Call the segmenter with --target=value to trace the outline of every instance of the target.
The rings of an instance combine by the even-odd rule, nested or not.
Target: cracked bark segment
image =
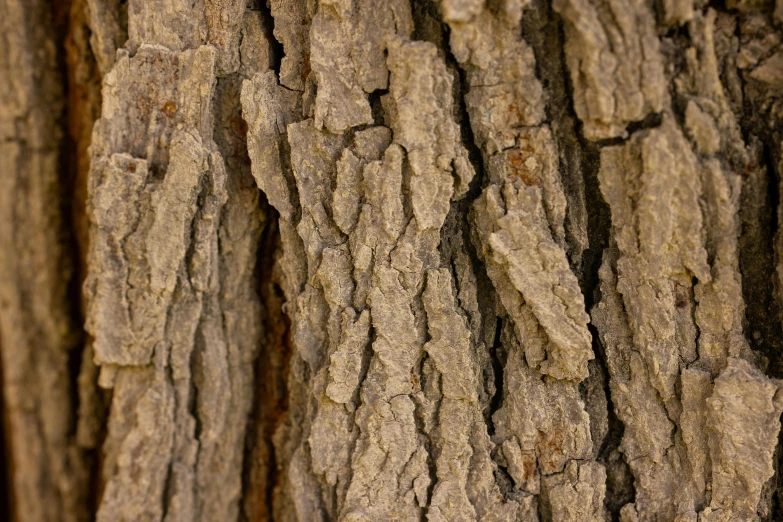
[[[206,41],[217,50],[218,57],[217,62],[217,69],[220,74],[225,74],[236,72],[240,66],[240,42],[247,2],[246,0],[204,0],[204,14],[207,27],[207,35]]]
[[[208,159],[208,152],[201,143],[200,139],[190,134],[176,132],[173,137],[170,150],[170,162],[164,179],[150,195],[150,204],[156,210],[145,239],[149,269],[149,289],[153,295],[165,298],[173,294],[177,281],[177,272],[185,257],[186,249],[190,240],[190,227],[197,210],[196,205],[202,178],[209,168]],[[165,304],[159,310],[151,311],[150,315],[160,317],[166,308]],[[146,312],[139,310],[142,315]]]
[[[400,146],[392,143],[384,153],[382,160],[369,162],[363,169],[363,184],[365,201],[361,208],[356,227],[348,240],[354,260],[354,270],[353,275],[356,282],[356,291],[354,297],[354,306],[361,309],[365,307],[372,284],[373,269],[387,260],[405,226],[406,220],[402,191],[404,151]]]
[[[663,24],[669,27],[683,25],[689,21],[690,21],[694,14],[694,0],[663,0],[659,8],[663,11]]]
[[[536,61],[532,50],[519,35],[519,25],[524,2],[514,0],[503,3],[497,9],[481,8],[480,3],[474,6],[454,1],[444,2],[445,20],[451,25],[450,48],[466,72],[469,88],[465,99],[473,131],[484,158],[491,182],[499,183],[515,177],[527,185],[542,186],[543,200],[554,238],[561,247],[565,247],[566,195],[563,190],[559,169],[559,154],[550,127],[543,124],[545,117],[545,105],[542,87],[536,75]]]
[[[144,362],[107,361],[120,364],[114,384],[123,383],[126,388],[115,389],[115,400],[110,421],[123,427],[111,430],[106,444],[107,462],[118,461],[118,469],[107,465],[106,472],[109,483],[118,483],[116,497],[104,495],[99,519],[112,520],[129,508],[124,501],[151,506],[150,519],[170,521],[230,517],[237,512],[241,489],[240,470],[245,417],[250,405],[249,386],[253,372],[244,366],[253,359],[255,328],[236,309],[238,300],[247,311],[254,311],[253,299],[229,287],[236,285],[235,278],[247,281],[252,277],[252,266],[248,269],[246,259],[222,255],[219,268],[218,227],[236,234],[244,229],[232,221],[231,205],[226,205],[229,194],[237,198],[236,189],[226,191],[226,173],[219,153],[211,153],[191,135],[178,130],[172,140],[170,161],[166,175],[147,200],[147,205],[154,204],[157,211],[137,241],[136,252],[146,256],[149,269],[143,276],[149,286],[141,292],[131,292],[134,315],[154,318],[157,338],[155,351],[166,350],[163,362],[157,360],[156,374],[162,374],[171,394],[172,410],[159,411],[157,403],[144,402],[144,383],[138,372],[125,366]],[[166,510],[157,510],[159,492],[142,488],[132,500],[127,493],[128,479],[136,483],[139,476],[160,475],[161,458],[171,470],[166,487],[169,497]],[[142,455],[127,445],[138,438],[149,438],[152,428],[157,435],[174,437],[166,455]],[[246,241],[235,241],[233,249],[253,251],[252,224]],[[135,468],[130,479],[123,475],[122,459],[131,459]],[[117,408],[135,413],[124,421]],[[165,443],[162,438],[144,443],[153,447]],[[215,480],[224,485],[218,493],[211,487]],[[196,419],[202,429],[195,435]],[[248,340],[237,340],[238,333]],[[108,362],[95,355],[101,364]],[[194,411],[187,405],[195,403]]]
[[[337,172],[336,185],[333,195],[332,205],[335,222],[343,233],[350,235],[358,222],[360,211],[360,204],[364,195],[363,184],[363,172],[369,162],[378,161],[391,142],[391,132],[387,127],[377,126],[356,133],[353,148],[343,149],[343,153],[337,164]]]
[[[159,74],[146,68],[161,61],[172,67],[176,62],[184,91],[178,97],[172,88],[161,87],[161,92],[153,91],[137,111],[125,111],[121,109],[134,94],[134,88],[123,82],[114,95],[105,94],[103,116],[96,125],[92,150],[94,157],[88,208],[93,220],[93,239],[89,259],[95,268],[88,273],[84,288],[89,297],[86,328],[95,336],[95,360],[100,364],[136,365],[149,363],[154,346],[164,337],[165,313],[174,290],[177,272],[184,258],[186,235],[194,214],[201,178],[208,169],[208,152],[199,135],[172,129],[171,119],[195,129],[212,129],[208,101],[214,89],[214,50],[204,48],[174,57],[164,52],[130,59],[155,78]],[[135,144],[127,133],[113,130],[118,118],[121,122],[138,123]],[[156,181],[150,167],[162,168],[162,161],[168,161],[167,174],[162,183]],[[148,151],[152,159],[138,160],[125,152],[128,148],[142,155]],[[168,144],[165,160],[157,151],[160,140]],[[189,88],[198,83],[208,88],[194,96]],[[134,68],[121,60],[113,71]],[[179,227],[181,235],[171,234],[170,226]],[[144,209],[157,208],[155,215],[149,215]],[[109,269],[104,274],[96,268],[104,265]],[[107,79],[107,86],[121,79]],[[141,140],[148,142],[145,147],[137,146]],[[142,125],[145,119],[150,119],[152,124]]]
[[[497,13],[479,3],[469,6],[458,0],[443,1],[444,19],[451,28],[449,42],[451,51],[467,73],[469,91],[464,98],[478,145],[487,154],[491,155],[514,146],[517,128],[535,126],[542,123],[545,116],[541,85],[535,74],[535,58],[532,50],[520,36],[519,27],[523,2],[517,1],[504,2]]]
[[[261,11],[246,9],[242,15],[242,25],[240,31],[239,56],[239,74],[244,78],[251,78],[255,73],[262,72],[272,69],[275,59],[275,55],[270,39],[272,31],[269,16],[264,16]]]
[[[288,128],[288,139],[291,150],[291,163],[299,195],[299,199],[302,209],[302,215],[297,230],[304,243],[306,252],[310,261],[311,271],[317,267],[321,251],[326,246],[335,246],[341,242],[341,233],[333,221],[330,210],[334,182],[336,178],[336,164],[342,150],[347,144],[346,137],[331,134],[317,129],[312,118],[301,122],[290,124]]]
[[[351,457],[359,432],[354,420],[357,405],[355,398],[367,357],[365,348],[369,342],[371,316],[365,298],[357,298],[352,275],[355,265],[353,243],[348,241],[337,226],[358,202],[355,198],[363,197],[369,203],[379,196],[364,193],[364,183],[372,183],[372,176],[364,176],[361,170],[372,165],[382,167],[380,159],[390,141],[390,131],[382,127],[373,127],[348,135],[339,136],[316,128],[312,118],[287,125],[287,136],[291,166],[296,184],[295,205],[302,208],[301,219],[290,223],[285,215],[281,221],[281,229],[295,226],[296,236],[284,233],[284,250],[303,249],[302,267],[293,270],[302,286],[288,288],[292,305],[294,365],[307,366],[314,376],[308,380],[294,374],[290,383],[291,393],[311,402],[313,410],[295,408],[277,435],[289,438],[286,444],[275,443],[285,464],[286,483],[290,486],[294,511],[287,515],[306,519],[312,515],[336,517],[350,504]],[[354,169],[352,187],[355,196],[344,198],[346,169]],[[397,154],[397,193],[401,184],[402,151]],[[280,262],[283,269],[290,264],[289,257]],[[379,168],[380,176],[387,173]]]
[[[94,162],[91,177],[90,212],[94,225],[89,257],[93,259],[105,259],[105,269],[101,277],[88,278],[85,284],[85,293],[90,297],[85,328],[94,334],[97,361],[124,364],[144,364],[150,361],[154,345],[146,344],[139,346],[136,342],[135,326],[128,294],[128,282],[130,275],[130,262],[136,260],[128,258],[125,245],[141,220],[139,205],[142,191],[148,176],[147,162],[125,154],[115,154],[102,162]]]
[[[167,146],[156,147],[157,143],[167,145],[174,126],[179,118],[172,110],[174,106],[168,105],[168,112],[174,115],[174,120],[162,111],[165,105],[170,102],[176,105],[175,77],[177,70],[177,55],[163,50],[146,47],[140,50],[131,58],[125,49],[119,51],[116,65],[105,77],[103,83],[102,117],[95,124],[91,148],[92,156],[109,155],[116,152],[127,153],[134,157],[146,159],[150,167],[167,163]],[[138,78],[146,78],[149,83],[149,88],[137,81]]]
[[[252,160],[252,171],[259,188],[264,191],[271,205],[275,207],[284,219],[290,221],[294,215],[292,196],[295,189],[294,180],[285,156],[286,129],[289,123],[293,123],[300,108],[300,98],[299,94],[278,85],[274,71],[266,71],[244,81],[242,89],[242,104],[243,116],[248,125],[248,152]]]
[[[359,0],[356,4],[339,0],[320,0],[317,14],[313,18],[310,35],[311,66],[318,85],[315,103],[315,123],[318,128],[326,128],[335,133],[340,133],[352,127],[374,122],[367,94],[379,89],[387,89],[388,77],[384,54],[386,40],[394,36],[409,37],[413,29],[409,3],[405,0],[384,0],[380,2],[368,0]]]
[[[518,343],[510,332],[504,329],[503,337],[512,349],[504,371],[503,406],[492,416],[496,432],[494,437],[499,443],[515,437],[522,455],[535,455],[537,468],[525,468],[522,480],[534,488],[530,493],[535,493],[536,473],[545,475],[562,472],[567,463],[574,459],[591,459],[592,448],[589,418],[580,399],[578,387],[569,381],[545,381],[540,378],[540,373],[526,364]]]
[[[515,130],[516,138],[514,145],[499,153],[488,156],[487,167],[491,183],[502,184],[507,181],[522,186],[539,187],[541,194],[541,202],[553,239],[561,248],[565,248],[565,234],[566,198],[560,177],[557,150],[550,128],[546,125]]]
[[[783,408],[780,391],[780,382],[769,378],[746,361],[732,357],[728,359],[727,366],[715,380],[712,395],[706,400],[708,435],[712,464],[712,499],[709,507],[700,515],[699,520],[756,519],[763,486],[774,473],[773,457],[777,443],[777,434],[780,430],[780,415]]]
[[[433,44],[396,38],[388,43],[390,79],[390,101],[394,103],[392,128],[394,132],[394,141],[405,149],[411,168],[411,203],[418,225],[423,229],[429,228],[438,229],[442,226],[449,209],[450,199],[463,197],[474,174],[466,149],[461,144],[459,128],[453,119],[452,78]]]
[[[90,41],[100,72],[104,75],[110,71],[115,62],[117,50],[123,46],[127,37],[127,8],[121,0],[87,0],[87,9],[90,19],[89,25],[91,32]],[[125,23],[122,22],[125,17]]]
[[[414,89],[405,100],[399,96],[401,89],[408,89],[408,82],[400,78],[390,58],[392,99],[400,113],[392,119],[395,143],[387,148],[382,160],[373,158],[362,168],[365,203],[349,240],[357,285],[353,300],[357,307],[369,306],[375,335],[366,375],[359,391],[360,405],[355,414],[355,424],[359,428],[351,463],[351,477],[340,512],[341,520],[362,520],[380,518],[408,518],[420,516],[421,508],[427,505],[427,488],[431,481],[427,463],[428,456],[416,418],[417,403],[431,400],[421,396],[421,379],[430,379],[434,370],[425,370],[421,377],[417,364],[421,359],[425,342],[423,306],[418,295],[424,284],[426,272],[437,266],[438,229],[446,215],[427,226],[420,225],[416,206],[417,194],[413,187],[407,203],[402,198],[403,164],[406,150],[409,157],[418,143],[397,139],[417,104],[423,103],[428,111],[436,110],[436,116],[453,125],[450,113],[439,108],[429,71],[424,74],[422,94]],[[418,43],[398,42],[394,45],[416,47],[432,61],[436,58],[434,47]],[[382,145],[389,138],[382,134],[373,138],[373,142]],[[442,173],[451,188],[453,182],[449,169]],[[376,144],[371,157],[380,158],[380,150]],[[413,216],[406,216],[406,208],[412,208]],[[357,142],[357,158],[363,147]],[[450,192],[445,201],[447,211]],[[343,160],[350,161],[350,156],[344,155]],[[450,97],[442,103],[451,104]],[[435,122],[427,121],[427,128]]]
[[[477,365],[470,347],[470,335],[465,319],[458,313],[452,288],[452,278],[448,271],[442,269],[428,272],[427,283],[422,297],[424,307],[427,314],[428,329],[431,340],[423,347],[432,359],[436,369],[442,374],[442,392],[444,397],[473,404],[479,402],[476,392],[478,385],[474,369]]]
[[[217,79],[240,53],[237,27],[217,29],[210,34],[224,47],[205,46],[179,51],[183,47],[197,44],[204,5],[199,13],[185,18],[198,26],[191,40],[174,42],[174,31],[194,29],[173,17],[163,20],[137,3],[130,8],[130,25],[140,42],[129,41],[134,57],[124,49],[105,82],[103,115],[93,133],[90,211],[93,225],[88,280],[88,326],[96,334],[95,359],[101,366],[101,385],[114,388],[103,472],[107,487],[99,508],[98,520],[117,520],[126,515],[150,521],[229,520],[237,518],[241,499],[245,428],[252,401],[253,366],[260,334],[256,319],[260,306],[253,283],[260,224],[258,194],[240,151],[232,150],[234,123],[228,118],[239,112],[240,77]],[[225,13],[224,5],[210,4],[211,15]],[[119,323],[107,317],[116,311]],[[249,70],[264,66],[247,64]]]
[[[208,30],[207,21],[205,15],[205,2],[210,0],[130,0],[128,6],[128,40],[125,47],[134,55],[143,45],[163,47],[171,51],[180,51],[196,48],[200,45],[207,42]]]
[[[570,270],[564,251],[552,240],[543,210],[540,188],[505,182],[504,186],[490,185],[474,205],[477,233],[481,242],[489,274],[509,315],[513,318],[519,339],[526,344],[532,333],[531,346],[526,346],[528,363],[555,378],[579,380],[587,376],[587,361],[592,358],[590,335],[587,329],[588,318],[584,310],[584,302],[575,276]],[[544,332],[535,333],[540,326]]]
[[[369,312],[364,310],[354,322],[349,322],[343,326],[344,337],[337,348],[330,358],[329,374],[330,380],[326,390],[327,395],[335,402],[345,404],[350,402],[359,386],[363,359],[363,353],[369,341],[370,329],[370,319]]]
[[[704,17],[695,13],[691,25],[694,48],[688,49],[689,65],[677,79],[678,94],[686,100],[685,127],[700,157],[692,152],[683,135],[668,115],[660,127],[634,134],[623,146],[602,148],[599,182],[612,211],[612,240],[617,245],[606,252],[600,273],[602,298],[592,315],[606,349],[613,401],[619,418],[626,424],[621,448],[636,478],[636,501],[622,509],[625,518],[642,520],[678,516],[688,520],[724,520],[730,513],[708,503],[715,502],[716,483],[722,472],[712,437],[709,403],[720,400],[713,381],[736,364],[760,375],[746,360],[755,360],[743,335],[742,316],[744,312],[739,265],[739,198],[741,178],[714,157],[727,158],[729,163],[747,161],[743,142],[723,138],[740,134],[718,74],[713,39],[714,12]],[[756,506],[760,496],[744,493],[742,504]]]
[[[560,137],[561,155],[549,125],[544,124],[546,103],[541,83],[536,75],[536,61],[532,49],[520,36],[521,11],[526,2],[512,0],[493,7],[454,1],[443,2],[444,17],[451,29],[449,41],[451,51],[465,71],[469,90],[465,97],[472,130],[483,155],[486,168],[492,182],[499,183],[516,177],[527,185],[542,186],[544,204],[553,234],[558,244],[570,251],[583,249],[586,239],[580,215],[583,196],[572,180],[567,193],[563,189],[560,170],[563,159],[571,177],[574,167],[565,153],[574,149]],[[568,200],[568,233],[571,244],[565,245],[566,200]],[[556,129],[562,129],[563,119],[562,115],[554,117],[553,123]],[[552,74],[543,74],[548,81],[552,81]],[[544,56],[545,64],[552,59]]]
[[[423,333],[416,325],[411,290],[403,287],[397,270],[388,266],[382,266],[375,269],[368,303],[371,307],[372,321],[376,336],[372,346],[373,354],[361,392],[361,404],[356,413],[356,423],[360,431],[351,462],[352,475],[341,517],[344,520],[362,520],[393,517],[405,519],[420,516],[420,507],[426,504],[426,496],[421,497],[430,482],[426,462],[426,451],[421,444],[414,414],[415,405],[410,395],[414,390],[414,367],[420,356],[424,342]]]
[[[315,0],[270,0],[269,4],[270,12],[274,19],[274,36],[282,45],[284,51],[280,66],[280,84],[292,90],[303,91],[305,87],[305,82],[310,73],[310,35],[310,26],[316,6]]]
[[[548,515],[552,520],[565,521],[571,521],[598,522],[606,520],[606,514],[603,502],[606,488],[606,472],[601,464],[593,462],[570,461],[562,473],[549,476],[543,479],[545,494],[549,500],[548,509]]]
[[[120,50],[114,69],[104,78],[102,117],[96,122],[91,150],[93,157],[108,156],[114,153],[128,153],[135,157],[147,160],[149,169],[158,175],[168,162],[168,149],[172,133],[178,125],[184,124],[194,128],[205,138],[212,137],[212,123],[209,102],[214,92],[215,78],[215,50],[207,46],[177,54],[159,48],[143,47],[131,58],[125,50]],[[197,85],[207,89],[193,89]]]
[[[718,49],[725,55],[725,60],[735,60],[736,50],[728,43],[722,43],[720,26],[716,34],[716,11],[708,10],[705,14],[695,13],[689,25],[692,46],[686,50],[688,66],[675,80],[678,94],[686,100],[685,127],[696,149],[702,157],[701,166],[703,212],[705,229],[704,244],[711,266],[711,280],[696,284],[694,297],[698,303],[695,316],[699,331],[699,368],[708,369],[713,376],[724,366],[727,356],[742,357],[754,359],[744,336],[742,323],[745,312],[739,264],[739,239],[742,231],[739,220],[742,179],[736,170],[748,168],[750,159],[736,116],[729,98],[731,94],[731,78],[722,79]],[[737,303],[733,307],[727,303]]]
[[[619,419],[624,423],[625,429],[620,448],[636,479],[635,483],[636,493],[635,504],[628,504],[624,510],[643,514],[640,520],[654,520],[655,516],[674,517],[676,504],[681,496],[694,495],[698,499],[698,491],[694,493],[687,476],[682,477],[678,487],[678,477],[673,470],[681,468],[679,453],[672,451],[674,426],[648,372],[644,360],[635,347],[633,333],[624,312],[623,296],[618,291],[616,265],[619,254],[615,247],[605,250],[604,260],[599,273],[601,281],[601,301],[592,309],[592,317],[605,347],[607,364],[610,377],[609,384],[615,411]],[[687,440],[690,461],[700,460],[698,441]]]
[[[687,103],[685,114],[685,127],[698,152],[707,157],[717,155],[725,156],[735,169],[747,165],[749,161],[742,132],[739,125],[731,97],[736,95],[731,92],[737,87],[731,84],[740,81],[736,73],[721,64],[727,61],[733,65],[741,60],[736,54],[735,44],[726,41],[725,29],[721,28],[726,20],[717,21],[717,12],[709,8],[704,14],[696,12],[689,23],[689,32],[691,36],[691,46],[685,50],[687,66],[675,79],[674,84],[683,102]]]
[[[476,514],[466,491],[471,452],[470,433],[464,424],[473,421],[477,405],[475,365],[470,348],[470,335],[464,319],[456,312],[451,287],[452,282],[448,270],[429,271],[423,297],[423,302],[427,315],[428,329],[432,338],[424,345],[424,349],[431,357],[435,368],[441,375],[443,397],[438,414],[439,420],[436,442],[438,456],[436,460],[436,479],[428,512],[428,518],[439,521],[459,519],[476,519]]]
[[[623,296],[636,345],[652,372],[651,376],[664,401],[675,396],[674,386],[679,370],[679,352],[675,323],[677,295],[692,286],[692,276],[705,283],[711,280],[706,251],[701,240],[703,222],[701,214],[691,211],[699,206],[702,184],[697,161],[685,139],[673,123],[666,120],[660,128],[636,134],[625,145],[602,148],[599,178],[602,192],[612,211],[613,236],[622,255],[618,262],[618,290]]]
[[[168,347],[162,342],[156,350],[154,368],[145,368],[123,373],[115,387],[115,393],[121,398],[131,394],[136,395],[134,404],[125,404],[120,400],[114,401],[109,424],[109,441],[113,439],[114,432],[121,431],[125,432],[116,450],[116,457],[107,459],[106,465],[114,468],[110,473],[96,518],[100,522],[118,520],[124,518],[139,520],[162,520],[164,513],[164,497],[167,471],[170,463],[175,427],[172,421],[175,404],[173,390],[166,371],[166,360],[168,356]],[[132,407],[130,412],[117,409],[127,405]]]
[[[575,111],[584,125],[584,134],[588,139],[595,140],[626,136],[626,128],[630,123],[642,121],[648,115],[661,112],[668,103],[663,67],[655,25],[655,18],[648,4],[642,0],[623,2],[615,0],[556,0],[552,7],[564,18],[566,41],[565,45],[566,61],[573,86]]]
[[[724,170],[717,159],[705,161],[702,168],[704,209],[706,233],[705,246],[711,262],[711,280],[696,285],[694,295],[698,305],[695,312],[695,319],[699,329],[698,347],[699,351],[698,365],[714,374],[724,366],[727,356],[754,359],[743,331],[743,322],[745,311],[739,267],[739,238],[740,234],[739,211],[739,201],[742,181],[739,175]]]
[[[731,332],[731,324],[720,323],[721,313],[712,290],[724,291],[731,274],[731,249],[724,244],[732,242],[730,226],[719,233],[726,235],[720,257],[708,265],[708,254],[703,241],[705,228],[719,225],[692,211],[706,194],[702,177],[706,173],[679,130],[666,116],[661,127],[634,134],[626,144],[601,149],[600,188],[612,212],[612,240],[618,246],[606,252],[600,274],[602,299],[593,314],[607,354],[613,400],[618,416],[627,427],[620,446],[636,479],[636,500],[623,511],[644,520],[696,512],[704,503],[706,468],[694,467],[705,463],[704,440],[697,437],[701,420],[697,414],[708,391],[694,372],[679,377],[686,364],[698,360],[696,367],[717,372],[725,362],[726,352],[720,358],[710,353],[709,344]],[[712,205],[726,204],[729,195],[725,192],[716,199],[708,198]],[[697,346],[696,325],[705,328]],[[676,436],[677,427],[683,429],[683,440]],[[678,393],[676,385],[681,378],[683,383]],[[695,290],[698,305],[692,304]],[[713,280],[713,273],[725,279]]]
[[[452,287],[453,281],[449,270],[429,270],[422,299],[427,316],[428,329],[432,338],[423,346],[434,364],[434,369],[440,376],[442,391],[435,442],[437,455],[436,462],[436,480],[429,505],[428,517],[433,520],[491,519],[498,520],[514,520],[519,508],[518,502],[499,499],[499,491],[491,472],[496,468],[489,455],[490,445],[477,395],[478,383],[476,354],[471,347],[470,332],[465,318],[459,313]]]

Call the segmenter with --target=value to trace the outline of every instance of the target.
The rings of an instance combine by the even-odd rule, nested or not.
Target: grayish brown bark
[[[783,2],[739,0],[713,5],[700,0],[75,0],[67,2],[0,0],[0,162],[4,174],[0,203],[0,341],[9,515],[20,521],[469,521],[751,521],[783,518],[779,472],[783,366],[781,206],[783,58]]]

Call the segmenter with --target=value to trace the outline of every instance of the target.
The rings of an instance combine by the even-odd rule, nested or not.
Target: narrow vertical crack
[[[98,507],[103,487],[100,477],[101,449],[106,430],[105,402],[93,409],[81,404],[81,386],[95,386],[96,395],[105,399],[105,394],[97,388],[97,382],[87,383],[80,378],[84,364],[85,348],[92,341],[84,330],[85,303],[81,291],[86,273],[86,254],[88,246],[86,205],[87,191],[87,180],[90,164],[88,149],[94,121],[99,117],[101,104],[100,75],[90,44],[91,31],[89,26],[86,0],[68,0],[61,2],[52,0],[52,5],[58,52],[57,60],[65,104],[60,122],[62,133],[59,161],[61,194],[60,216],[63,222],[62,244],[63,254],[70,269],[66,298],[73,331],[68,359],[68,369],[73,417],[71,432],[72,441],[77,447],[87,473],[84,513],[93,520]],[[96,416],[99,427],[94,446],[82,447],[79,435],[79,415]]]
[[[258,522],[274,520],[273,492],[279,484],[278,462],[273,437],[288,411],[287,377],[290,357],[293,351],[290,320],[283,310],[284,296],[273,275],[276,254],[280,245],[277,213],[267,202],[262,192],[260,204],[267,214],[267,222],[258,250],[256,271],[262,305],[263,338],[255,367],[255,389],[246,437],[245,447],[247,458],[243,467],[243,517],[248,522]],[[265,466],[259,466],[259,462],[265,462]]]
[[[743,171],[740,205],[739,271],[742,278],[742,288],[745,304],[744,333],[752,348],[768,359],[767,375],[777,378],[783,377],[783,331],[781,327],[781,287],[776,272],[781,261],[778,249],[780,229],[779,219],[781,174],[779,169],[781,136],[783,129],[772,109],[777,102],[770,104],[778,94],[768,91],[768,85],[752,80],[749,70],[741,70],[738,75],[743,96],[742,106],[735,107],[744,141],[747,145],[749,161]],[[774,475],[767,484],[771,490],[771,504],[768,520],[783,520],[783,432],[780,432],[774,455]],[[755,39],[754,33],[743,34],[742,15],[737,15],[735,35],[742,47]],[[725,2],[713,2],[709,5],[725,12]]]
[[[582,140],[582,170],[584,178],[587,213],[587,224],[589,247],[583,252],[580,282],[585,300],[586,309],[590,312],[601,299],[599,271],[602,263],[604,250],[608,247],[611,227],[611,217],[609,207],[602,197],[597,176],[600,166],[599,147]],[[596,459],[605,466],[607,473],[606,491],[604,503],[613,521],[619,520],[620,509],[627,503],[633,502],[635,495],[630,469],[619,449],[625,427],[616,414],[609,385],[610,376],[607,363],[607,355],[601,342],[596,327],[591,324],[587,326],[592,336],[592,344],[595,360],[606,377],[604,389],[608,419],[608,431],[603,441],[592,441],[601,445]]]
[[[271,60],[270,67],[276,74],[279,79],[282,58],[283,59],[285,54],[282,42],[276,39],[274,33],[274,19],[271,13],[271,9],[268,1],[262,0],[248,0],[247,9],[254,11],[260,11],[264,22],[264,33],[271,47]]]
[[[746,336],[753,349],[760,352],[769,359],[768,374],[778,378],[783,376],[783,364],[780,322],[780,306],[774,294],[776,286],[769,283],[775,280],[776,258],[774,243],[777,230],[777,210],[779,202],[777,170],[769,146],[756,140],[751,141],[752,157],[748,170],[749,176],[744,178],[740,208],[741,230],[739,245],[739,267],[742,278],[742,285],[746,306]]]
[[[601,194],[598,178],[600,166],[600,146],[585,139],[573,105],[574,94],[566,64],[564,24],[548,3],[537,0],[531,4],[528,16],[523,18],[522,30],[523,36],[533,48],[536,57],[537,75],[549,97],[547,115],[560,151],[563,183],[568,199],[566,228],[570,263],[577,276],[585,302],[585,309],[589,313],[600,300],[600,285],[599,270],[602,263],[604,250],[609,246],[611,215],[609,207]],[[594,440],[593,444],[600,445],[596,458],[608,470],[604,503],[612,520],[619,520],[619,511],[625,504],[634,500],[635,494],[630,472],[622,454],[618,451],[625,427],[615,413],[609,386],[610,377],[607,365],[607,357],[595,326],[589,324],[595,363],[605,377],[603,384],[607,415],[608,430],[603,440]],[[660,125],[660,115],[655,115],[636,126],[643,127]]]

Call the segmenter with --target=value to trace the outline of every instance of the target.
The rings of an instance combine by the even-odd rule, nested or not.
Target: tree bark
[[[219,0],[0,0],[0,340],[5,481],[0,498],[0,518],[24,522],[345,521],[771,521],[783,519],[780,431],[783,408],[783,235],[778,230],[783,163],[783,1],[764,0]]]

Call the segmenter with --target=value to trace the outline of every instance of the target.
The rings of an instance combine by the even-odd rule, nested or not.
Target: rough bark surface
[[[72,0],[0,0],[0,338],[4,468],[0,518],[25,522],[343,521],[622,522],[719,522],[783,520],[780,431],[783,408],[783,237],[777,226],[783,218],[783,2],[766,0]]]

